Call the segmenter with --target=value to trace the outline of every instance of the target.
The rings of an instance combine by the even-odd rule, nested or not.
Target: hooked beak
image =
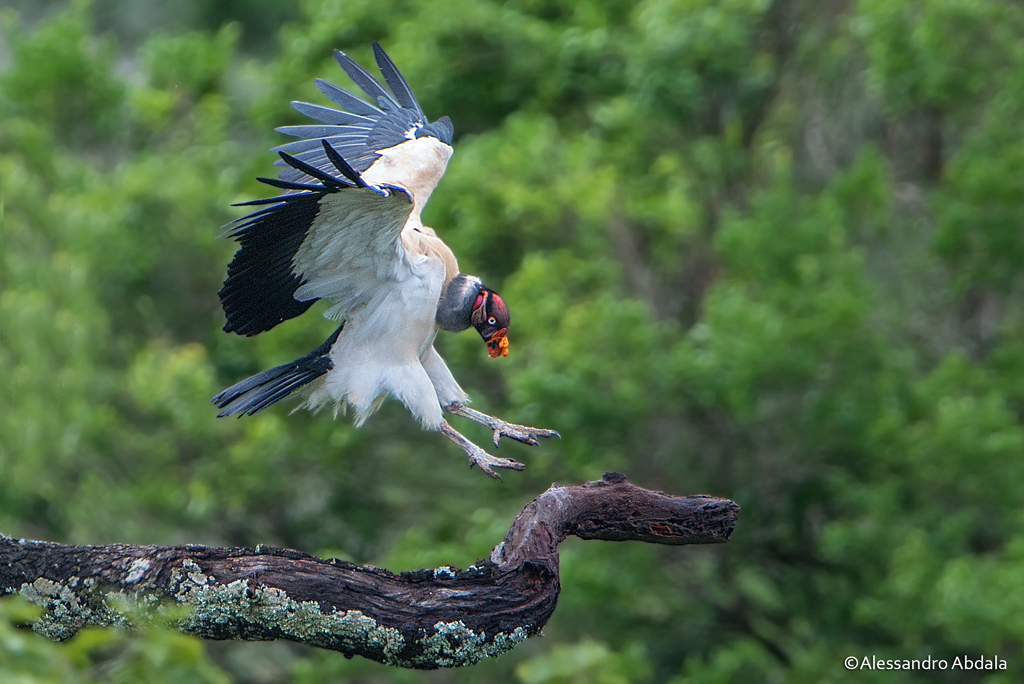
[[[486,343],[490,358],[496,358],[508,355],[509,342],[507,336],[507,328],[502,328],[494,333]]]

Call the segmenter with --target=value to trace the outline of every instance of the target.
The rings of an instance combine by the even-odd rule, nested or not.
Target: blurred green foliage
[[[790,0],[517,0],[306,0],[283,11],[279,3],[97,2],[21,4],[3,14],[0,84],[0,186],[5,214],[0,235],[0,528],[6,534],[67,542],[273,544],[399,569],[469,564],[489,553],[521,506],[555,480],[572,484],[618,469],[648,488],[729,496],[744,507],[735,537],[726,547],[682,549],[578,542],[563,545],[561,604],[544,633],[503,658],[456,672],[408,673],[291,644],[202,643],[154,628],[135,635],[93,629],[60,646],[18,627],[31,620],[31,606],[0,600],[0,680],[20,682],[335,681],[702,682],[1020,681],[1024,676],[1024,231],[1024,8],[995,0],[867,0],[841,4]],[[456,153],[426,215],[471,271],[499,290],[514,311],[511,357],[492,363],[472,335],[446,336],[438,344],[481,410],[560,430],[565,439],[534,450],[502,446],[529,467],[499,484],[467,469],[462,453],[391,402],[363,428],[279,407],[251,419],[217,420],[208,398],[246,375],[305,354],[330,332],[331,323],[311,314],[251,340],[225,335],[216,294],[234,245],[215,236],[239,212],[228,205],[267,194],[253,177],[269,174],[275,126],[301,122],[289,100],[321,101],[313,77],[348,85],[330,54],[337,47],[369,65],[371,40],[383,42],[432,118],[448,113],[456,123]],[[1008,672],[847,672],[843,657],[951,658],[966,655],[1005,658]],[[487,431],[462,424],[469,438],[486,445]]]

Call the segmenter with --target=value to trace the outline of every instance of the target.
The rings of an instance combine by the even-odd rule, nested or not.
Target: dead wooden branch
[[[607,473],[602,480],[568,488],[554,485],[524,508],[490,558],[462,571],[447,567],[395,575],[382,569],[317,558],[297,551],[261,546],[251,549],[186,546],[166,547],[125,545],[75,546],[0,537],[0,593],[19,593],[46,609],[34,629],[54,639],[69,639],[85,625],[135,626],[179,603],[191,608],[172,622],[179,630],[206,638],[258,640],[288,639],[404,667],[428,669],[466,665],[505,652],[529,636],[537,634],[553,612],[559,591],[557,544],[568,536],[616,541],[634,540],[673,545],[727,542],[740,508],[730,500],[703,496],[676,497],[632,486],[621,474]]]

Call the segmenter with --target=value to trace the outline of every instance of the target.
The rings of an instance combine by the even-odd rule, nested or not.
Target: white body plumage
[[[389,396],[401,400],[425,428],[438,429],[442,418],[441,406],[468,399],[432,345],[438,329],[434,316],[444,286],[459,272],[456,260],[448,248],[421,224],[420,211],[445,170],[453,149],[435,138],[412,139],[381,151],[381,156],[362,176],[364,182],[389,186],[395,199],[381,212],[381,198],[372,194],[338,193],[325,196],[320,202],[321,210],[294,260],[295,271],[308,280],[296,293],[297,299],[322,298],[337,302],[327,313],[346,322],[330,353],[334,368],[310,385],[306,406],[315,409],[330,401],[351,406],[358,426]],[[398,242],[394,241],[395,223],[404,218]],[[408,199],[395,191],[397,187],[408,192]]]

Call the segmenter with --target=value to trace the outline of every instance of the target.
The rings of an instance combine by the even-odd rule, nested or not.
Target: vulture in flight
[[[404,78],[377,43],[373,45],[375,57],[389,90],[344,53],[334,51],[341,68],[368,97],[368,101],[321,79],[315,84],[339,109],[295,101],[292,107],[319,123],[276,129],[300,140],[276,147],[282,169],[277,179],[259,178],[261,182],[285,191],[276,197],[241,203],[262,207],[231,225],[228,235],[240,243],[219,296],[227,319],[224,331],[253,336],[305,312],[319,298],[333,303],[325,315],[341,323],[324,343],[301,359],[261,372],[221,392],[213,400],[223,416],[255,414],[295,392],[305,400],[296,408],[317,409],[332,401],[336,412],[351,407],[357,427],[390,395],[402,402],[426,429],[439,430],[468,453],[470,464],[497,478],[494,468],[524,469],[522,463],[492,456],[460,434],[445,420],[444,411],[490,427],[496,447],[502,435],[532,446],[542,437],[558,436],[555,431],[512,424],[466,407],[468,398],[432,344],[439,330],[458,332],[473,326],[484,339],[491,359],[508,355],[509,312],[501,297],[475,276],[460,273],[454,254],[420,218],[423,207],[442,176],[452,152],[453,123],[446,116],[430,124]]]

